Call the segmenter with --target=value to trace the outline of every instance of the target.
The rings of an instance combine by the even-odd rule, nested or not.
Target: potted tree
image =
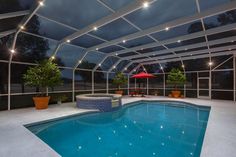
[[[114,93],[123,95],[123,89],[122,91],[120,87],[122,87],[120,86],[126,84],[128,80],[127,78],[123,73],[119,72],[118,72],[115,77],[114,76],[112,83],[113,81],[113,85],[114,83],[118,88],[118,90]]]
[[[186,80],[186,76],[182,73],[182,71],[176,68],[173,68],[170,72],[167,79],[167,83],[172,84],[174,85],[174,89],[171,93],[173,97],[177,98],[180,97],[181,93],[181,91],[179,91],[177,87],[178,85],[182,85],[185,84]]]
[[[61,77],[61,73],[57,65],[58,64],[53,63],[52,60],[44,60],[41,62],[39,62],[39,64],[35,66],[28,69],[26,73],[26,74],[23,75],[23,78],[27,86],[28,85],[34,87],[36,87],[39,92],[39,93],[37,96],[33,97],[33,99],[36,109],[45,109],[49,106],[48,105],[50,98],[50,96],[48,96],[48,88],[51,87],[51,88],[61,84],[62,82]]]

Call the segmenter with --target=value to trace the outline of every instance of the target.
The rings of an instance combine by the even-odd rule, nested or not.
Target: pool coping
[[[77,116],[81,116],[94,113],[100,113],[100,111],[84,111],[86,112],[71,114],[72,115],[67,115],[60,117],[58,117],[54,118],[41,121],[39,121],[27,124],[23,124],[23,126],[29,130],[28,127],[29,127],[42,124],[49,123],[54,121],[58,121],[63,119],[76,117]]]
[[[67,116],[86,114],[95,111],[87,110],[83,110],[73,109],[71,112],[71,107],[67,108],[69,112],[62,111],[61,107],[55,108],[60,113],[55,113],[54,110],[51,110],[54,115],[45,118],[39,117],[43,115],[52,114],[48,111],[39,114],[40,116],[35,118],[34,113],[40,112],[33,109],[24,109],[0,112],[0,136],[3,140],[0,141],[0,154],[4,157],[26,156],[23,152],[25,152],[25,149],[21,147],[18,148],[19,144],[18,142],[23,143],[17,139],[12,140],[8,139],[20,134],[27,142],[27,147],[31,149],[27,156],[38,157],[49,156],[58,157],[60,155],[54,151],[51,147],[46,144],[39,138],[26,128],[25,129],[24,125],[35,123],[39,123],[45,120],[48,121],[63,118]],[[236,106],[235,102],[229,101],[208,100],[196,99],[191,99],[187,98],[183,99],[172,99],[164,97],[155,97],[138,98],[124,97],[122,100],[122,105],[128,105],[131,103],[141,101],[171,101],[188,103],[188,104],[200,106],[206,106],[211,107],[209,116],[208,123],[202,148],[201,157],[211,157],[232,156],[232,154],[236,154],[236,151],[233,146],[236,144],[236,133],[233,132],[236,128],[233,124],[236,124]],[[12,125],[17,125],[13,127],[16,127],[20,132],[14,131],[9,131],[8,128],[12,129]],[[20,122],[18,118],[16,123],[15,118],[11,116],[22,117],[26,119]],[[21,111],[26,110],[33,115],[28,115],[29,117],[24,117],[24,114],[29,114]],[[17,145],[17,148],[13,150],[7,147],[13,146]],[[36,144],[40,149],[31,148]],[[225,115],[220,117],[215,116],[220,113]],[[34,117],[34,120],[29,120],[30,116]],[[8,119],[10,119],[10,123],[4,122]],[[215,121],[217,124],[218,120],[220,125],[216,126]],[[222,127],[221,125],[230,126],[228,127]],[[2,125],[1,121],[6,123]],[[223,134],[222,138],[218,136]],[[70,105],[75,107],[75,104]],[[19,115],[15,114],[13,113],[18,113]],[[223,117],[227,117],[226,119]],[[217,141],[221,140],[221,142]],[[214,120],[217,119],[217,121]],[[224,148],[224,150],[221,149]],[[39,152],[39,154],[36,153]]]
[[[90,110],[92,111],[86,111],[82,113],[77,113],[73,114],[60,117],[58,117],[54,118],[41,121],[39,121],[27,124],[23,124],[24,127],[28,129],[28,127],[29,127],[42,124],[49,123],[54,121],[58,121],[63,119],[77,117],[75,116],[80,116],[96,113],[104,113],[100,111]],[[195,104],[182,101],[172,100],[159,100],[161,101],[157,100],[139,100],[135,101],[127,103],[122,104],[122,106],[127,107],[131,105],[134,106],[138,104],[134,104],[134,103],[157,102],[167,102],[184,103],[190,105],[188,106],[196,107],[209,108],[209,112],[211,110],[211,106],[207,106],[199,105]],[[118,111],[123,108],[120,108],[119,110],[111,111],[109,112],[118,112]],[[178,106],[178,105],[179,104],[175,105]],[[173,105],[168,105],[171,106]]]

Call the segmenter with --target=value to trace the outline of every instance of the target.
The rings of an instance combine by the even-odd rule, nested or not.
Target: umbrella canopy
[[[142,72],[137,74],[136,74],[131,77],[132,78],[151,78],[156,77],[154,75],[146,73],[147,72]]]

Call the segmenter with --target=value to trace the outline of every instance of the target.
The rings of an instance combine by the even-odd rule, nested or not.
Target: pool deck
[[[88,112],[90,110],[85,110],[79,109],[75,107],[75,103],[67,103],[60,105],[51,105],[48,109],[44,110],[36,110],[33,108],[20,109],[8,111],[0,111],[0,157],[58,157],[61,155],[58,154],[46,144],[24,127],[23,125],[36,122],[70,115],[80,113]],[[192,103],[200,105],[211,106],[211,110],[209,118],[206,132],[202,149],[201,157],[236,157],[236,103],[231,101],[215,100],[193,99],[189,98],[181,99],[175,99],[164,97],[149,96],[144,98],[136,97],[122,97],[122,103],[124,104],[140,100],[174,100]]]

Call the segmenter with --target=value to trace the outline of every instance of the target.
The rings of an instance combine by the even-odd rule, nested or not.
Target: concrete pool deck
[[[0,156],[3,157],[58,157],[61,156],[57,153],[27,129],[23,125],[40,121],[61,117],[70,115],[80,113],[88,112],[90,110],[83,110],[76,107],[75,103],[67,103],[60,105],[52,105],[46,110],[35,110],[34,108],[30,108],[20,109],[8,111],[0,111]],[[140,100],[175,100],[180,101],[187,102],[200,105],[211,106],[211,110],[206,131],[203,145],[202,150],[201,157],[236,157],[236,148],[235,150],[236,142],[236,103],[232,101],[214,100],[208,100],[187,98],[183,99],[175,99],[164,97],[149,96],[144,98],[138,97],[122,97],[122,103],[124,104]]]

